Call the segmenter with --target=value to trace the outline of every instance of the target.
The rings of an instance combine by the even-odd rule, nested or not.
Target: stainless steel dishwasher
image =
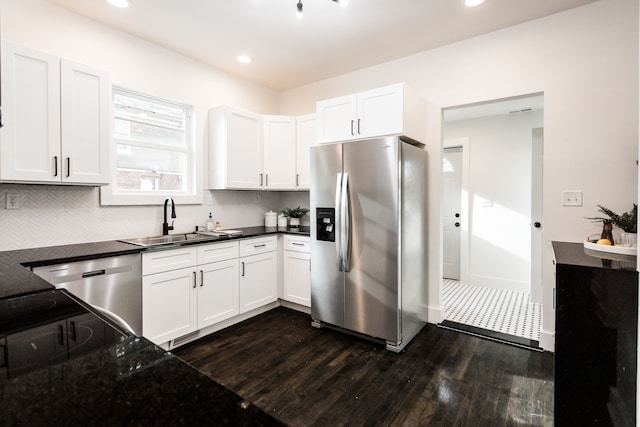
[[[96,310],[138,336],[142,336],[142,295],[141,254],[133,254],[44,266],[32,268],[33,272],[59,289],[64,289],[94,307]]]

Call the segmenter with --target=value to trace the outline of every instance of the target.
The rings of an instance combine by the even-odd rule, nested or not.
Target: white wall
[[[628,210],[638,197],[638,171],[636,163],[638,150],[638,0],[602,0],[588,5],[457,43],[319,82],[282,93],[280,112],[284,114],[312,110],[315,101],[404,80],[431,104],[426,119],[429,134],[426,148],[430,158],[429,191],[429,286],[426,303],[429,307],[430,318],[437,318],[440,307],[441,247],[440,195],[441,179],[441,108],[520,95],[544,92],[545,101],[544,110],[545,143],[544,150],[543,311],[542,346],[553,349],[554,314],[552,300],[554,278],[553,274],[551,240],[580,242],[598,226],[582,218],[596,214],[596,204],[604,204],[615,210]],[[584,207],[564,208],[560,205],[561,190],[581,189],[584,193]]]
[[[66,11],[43,0],[0,0],[0,37],[42,51],[109,70],[113,84],[148,94],[192,105],[195,109],[197,154],[201,168],[201,177],[206,188],[207,162],[201,160],[207,158],[207,110],[224,103],[266,114],[277,113],[278,96],[274,91],[227,74],[168,50]],[[160,206],[135,207],[99,206],[99,190],[93,188],[0,184],[0,200],[3,205],[7,191],[20,194],[21,209],[13,211],[0,209],[0,222],[2,226],[0,250],[4,250],[161,234],[162,212]],[[181,206],[177,207],[176,231],[191,231],[196,224],[204,224],[210,210],[224,227],[237,227],[263,224],[265,210],[280,209],[280,195],[276,193],[205,191],[204,200],[210,199],[212,204]],[[259,204],[254,201],[257,194],[261,195]]]
[[[492,116],[460,121],[446,122],[443,128],[443,139],[469,137],[469,187],[467,191],[469,199],[468,238],[468,266],[462,266],[463,279],[474,285],[510,290],[531,294],[531,195],[532,129],[543,126],[543,112],[539,110],[515,115]]]

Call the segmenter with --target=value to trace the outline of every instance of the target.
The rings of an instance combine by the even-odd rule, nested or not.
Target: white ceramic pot
[[[290,227],[294,228],[299,227],[300,223],[300,219],[298,218],[290,218],[289,225]]]

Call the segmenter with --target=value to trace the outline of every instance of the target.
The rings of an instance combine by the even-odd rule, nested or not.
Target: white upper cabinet
[[[264,141],[264,188],[274,190],[294,190],[296,187],[296,119],[294,116],[267,115],[263,116],[264,131],[263,135]]]
[[[390,135],[403,135],[420,142],[424,142],[426,137],[426,104],[404,82],[392,85],[318,102],[317,107],[317,142],[321,144]]]
[[[209,111],[209,189],[261,189],[264,184],[263,128],[261,115],[227,106],[215,107]]]
[[[310,188],[310,148],[316,145],[316,114],[311,114],[297,117],[296,164],[296,189],[307,190]]]
[[[99,185],[108,183],[109,176],[110,98],[111,90],[108,72],[80,64],[7,42],[2,43],[2,63],[3,127],[0,131],[0,181],[11,182],[77,184]]]
[[[309,189],[309,147],[315,144],[315,115],[301,116],[261,115],[227,106],[221,106],[209,110],[209,189],[256,189],[280,191],[285,190]]]

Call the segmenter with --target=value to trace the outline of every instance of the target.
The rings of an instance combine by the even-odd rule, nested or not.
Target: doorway
[[[443,269],[442,297],[445,316],[444,326],[459,326],[475,333],[530,347],[538,347],[541,313],[541,227],[543,95],[538,94],[447,109],[443,110],[443,183],[442,187]]]

